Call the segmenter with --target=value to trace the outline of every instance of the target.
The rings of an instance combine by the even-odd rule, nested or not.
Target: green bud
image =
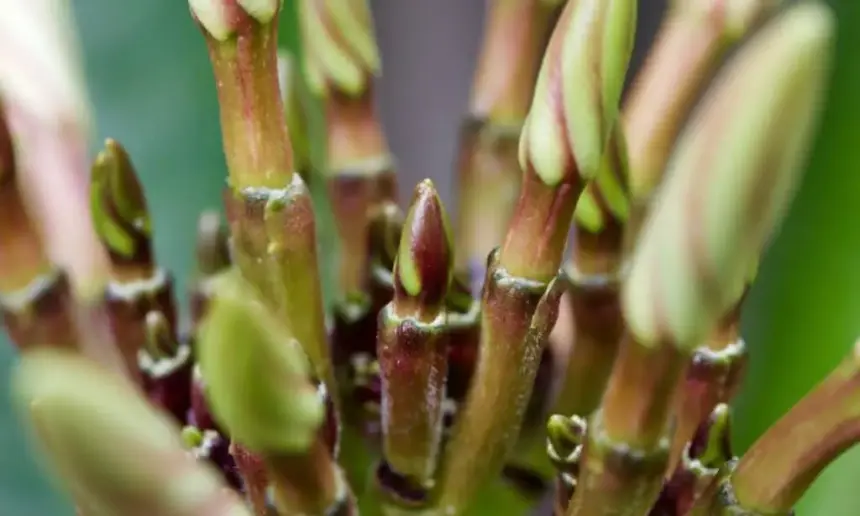
[[[121,514],[131,516],[251,516],[243,503],[222,483],[218,474],[185,450],[179,430],[165,415],[158,412],[124,380],[79,355],[55,350],[35,350],[24,355],[13,377],[13,389],[15,400],[25,420],[29,422],[53,470],[78,503],[98,514]]]
[[[559,185],[567,174],[576,173],[588,181],[597,176],[610,132],[618,115],[618,106],[633,45],[636,22],[636,2],[628,0],[581,0],[567,3],[555,29],[537,80],[533,102],[520,140],[520,165],[526,171],[529,164],[546,185]]]
[[[375,30],[368,0],[298,0],[299,21],[305,54],[304,66],[309,86],[314,93],[326,95],[330,87],[351,96],[357,96],[364,92],[369,84],[369,79],[379,73],[381,65],[375,37]]]
[[[151,225],[149,212],[143,190],[134,167],[128,154],[121,144],[112,139],[106,139],[104,148],[97,156],[92,167],[90,195],[92,217],[97,233],[105,246],[114,254],[127,259],[133,259],[138,255],[147,259],[150,252]]]
[[[831,12],[820,3],[806,2],[788,10],[757,33],[721,72],[677,145],[669,164],[667,178],[641,236],[624,294],[624,310],[631,332],[645,345],[668,341],[687,349],[700,344],[721,317],[739,297],[766,241],[783,217],[798,183],[817,125],[817,118],[828,73],[835,21]]]
[[[309,379],[310,365],[300,346],[258,300],[256,292],[236,274],[226,274],[214,285],[214,298],[200,328],[198,347],[199,366],[207,384],[207,398],[216,419],[229,430],[230,435],[251,449],[260,452],[292,453],[305,451],[314,441],[325,414],[323,405]]]

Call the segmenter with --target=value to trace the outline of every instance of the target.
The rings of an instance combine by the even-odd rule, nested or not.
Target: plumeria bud
[[[255,291],[235,274],[219,278],[209,311],[200,328],[198,347],[199,364],[207,383],[207,395],[213,415],[229,432],[231,436],[255,451],[302,452],[314,442],[325,414],[324,406],[309,378],[311,370],[306,357],[298,345],[257,299]]]
[[[628,0],[583,0],[568,3],[558,22],[538,77],[532,107],[522,133],[520,147],[520,163],[524,170],[530,167],[549,186],[559,185],[569,174],[577,174],[587,181],[597,177],[606,143],[618,114],[618,105],[634,40],[636,21],[636,3]]]
[[[624,124],[630,137],[631,189],[637,210],[634,215],[636,227],[630,233],[633,238],[653,195],[663,178],[667,162],[680,132],[709,81],[722,63],[726,54],[745,37],[765,18],[782,4],[785,0],[676,0],[672,3],[642,70],[638,74],[625,103]]]
[[[15,398],[22,413],[30,424],[54,471],[79,504],[97,514],[188,516],[251,516],[241,501],[223,484],[215,471],[199,462],[184,449],[179,429],[164,415],[158,412],[125,381],[80,356],[58,351],[37,350],[24,355],[13,378]]]
[[[375,38],[374,24],[368,0],[298,0],[299,18],[302,37],[306,54],[304,66],[310,90],[318,95],[327,95],[332,89],[353,97],[362,94],[369,84],[371,78],[379,73],[381,65]]]
[[[428,313],[432,320],[444,302],[453,273],[453,248],[451,232],[446,211],[431,180],[427,179],[421,182],[415,189],[411,205],[406,217],[394,268],[395,307],[399,313],[404,303],[414,303],[417,310]]]
[[[143,190],[134,167],[128,154],[121,144],[112,139],[106,139],[104,148],[97,156],[92,167],[90,199],[93,222],[100,239],[108,250],[115,276],[126,276],[126,268],[135,268],[144,278],[150,275],[154,266],[151,241],[151,227],[150,216]]]
[[[554,30],[539,73],[530,110],[523,127],[519,145],[519,161],[524,174],[520,193],[499,258],[501,265],[515,276],[547,281],[555,275],[561,262],[576,204],[587,183],[598,176],[611,131],[618,117],[618,105],[633,44],[636,21],[636,3],[629,0],[583,0],[567,3]]]
[[[64,0],[33,0],[25,2],[4,3],[0,26],[0,91],[7,102],[8,120],[16,136],[18,164],[21,170],[21,186],[32,208],[34,223],[43,233],[45,246],[51,259],[68,273],[76,293],[84,297],[97,296],[103,286],[105,274],[105,256],[91,225],[88,214],[86,173],[88,166],[87,148],[93,125],[74,19],[74,8]]]
[[[821,99],[829,67],[829,54],[834,27],[833,16],[823,5],[807,2],[790,10],[757,33],[721,72],[678,144],[669,164],[667,179],[641,237],[624,295],[624,310],[630,329],[641,343],[648,345],[669,341],[686,349],[699,345],[745,287],[752,265],[789,206],[816,128]]]

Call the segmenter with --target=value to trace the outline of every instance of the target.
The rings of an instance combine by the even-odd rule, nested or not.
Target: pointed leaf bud
[[[668,341],[685,349],[699,345],[744,288],[753,263],[788,208],[814,134],[823,90],[828,75],[829,55],[834,27],[833,16],[827,8],[817,3],[801,3],[760,30],[722,71],[682,137],[670,162],[666,184],[662,190],[639,242],[624,295],[625,315],[633,335],[646,346]]]
[[[298,452],[306,450],[316,439],[325,414],[324,406],[309,378],[311,371],[309,363],[300,346],[279,326],[278,322],[257,299],[256,292],[235,273],[218,279],[214,299],[200,329],[198,347],[199,364],[207,383],[207,395],[213,414],[234,438],[255,451]]]
[[[92,167],[91,186],[91,211],[93,222],[100,239],[108,250],[115,276],[122,277],[128,275],[126,269],[137,269],[140,276],[147,277],[151,274],[154,266],[151,244],[151,226],[150,217],[142,186],[127,151],[116,140],[106,139],[104,148],[97,156]]]
[[[184,449],[179,430],[162,414],[157,412],[125,381],[80,356],[57,351],[37,350],[24,355],[13,379],[15,398],[22,413],[31,424],[39,443],[61,481],[79,503],[99,514],[186,516],[251,516],[243,504],[221,481],[215,471],[200,463]]]
[[[416,309],[429,315],[434,318],[443,305],[453,273],[453,249],[451,232],[446,211],[431,180],[425,179],[415,189],[411,205],[407,214],[394,267],[395,310],[399,312],[402,307],[401,303],[417,303]]]
[[[298,0],[299,21],[304,49],[306,53],[304,65],[309,86],[313,93],[326,96],[331,88],[353,98],[362,94],[369,84],[371,78],[379,73],[381,64],[375,38],[374,24],[368,0]]]
[[[734,457],[731,445],[731,414],[728,404],[718,404],[708,417],[699,427],[689,446],[688,453],[689,458],[697,460],[702,466],[712,469],[718,469]]]
[[[153,310],[147,313],[145,318],[146,342],[146,350],[153,359],[167,358],[173,354],[177,346],[173,337],[170,325],[167,319],[161,311]]]

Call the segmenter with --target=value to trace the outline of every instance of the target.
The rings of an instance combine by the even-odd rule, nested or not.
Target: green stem
[[[546,337],[555,321],[563,284],[556,280],[545,283],[514,276],[501,265],[497,252],[491,259],[485,284],[481,321],[482,328],[477,365],[468,395],[455,427],[453,437],[447,448],[439,490],[438,507],[444,512],[456,514],[465,510],[473,501],[478,491],[500,472],[507,456],[515,445],[534,382]]]

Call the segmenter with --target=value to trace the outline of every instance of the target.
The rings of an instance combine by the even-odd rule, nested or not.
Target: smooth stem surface
[[[275,22],[262,26],[253,21],[248,21],[248,27],[238,36],[222,42],[207,37],[213,69],[215,74],[220,107],[222,136],[231,185],[235,188],[254,187],[283,187],[289,184],[293,173],[293,158],[278,80],[276,51],[277,43],[277,27]]]
[[[775,424],[743,455],[731,477],[731,483],[741,508],[766,513],[777,513],[791,509],[823,469],[842,453],[860,440],[860,362],[860,345],[856,344],[851,354],[834,371]]]

